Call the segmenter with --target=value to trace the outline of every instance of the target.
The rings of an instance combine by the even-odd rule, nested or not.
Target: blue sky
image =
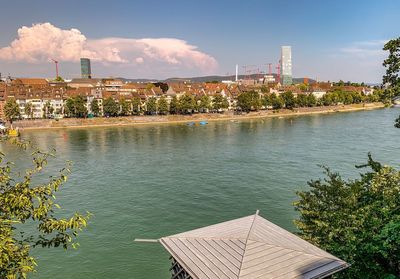
[[[49,61],[50,57],[59,60],[61,75],[68,78],[78,77],[80,73],[78,56],[92,57],[93,76],[122,76],[132,78],[163,78],[175,76],[186,77],[211,74],[233,73],[235,65],[251,65],[265,71],[267,63],[278,63],[281,45],[292,45],[293,73],[296,77],[307,77],[322,80],[345,80],[373,82],[380,82],[383,70],[381,63],[385,56],[381,49],[385,41],[400,36],[400,1],[394,0],[374,1],[370,0],[324,1],[313,0],[293,1],[162,1],[101,1],[27,1],[17,0],[2,3],[0,47],[0,71],[3,75],[49,77],[54,76],[54,67]],[[27,26],[22,32],[17,33],[22,26]]]

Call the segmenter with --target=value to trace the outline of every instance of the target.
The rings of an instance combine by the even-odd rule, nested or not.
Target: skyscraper
[[[281,49],[281,80],[282,85],[291,85],[292,83],[292,61],[291,50],[291,46],[282,46]]]
[[[82,58],[80,59],[81,65],[81,77],[84,78],[91,78],[91,68],[90,59],[86,58]]]

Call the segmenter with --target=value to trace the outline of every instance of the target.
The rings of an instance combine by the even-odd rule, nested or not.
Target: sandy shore
[[[85,128],[121,126],[152,125],[157,124],[175,124],[200,121],[204,120],[209,121],[222,121],[280,117],[289,117],[316,114],[346,112],[384,108],[384,104],[380,103],[371,103],[367,104],[362,104],[346,105],[323,107],[305,108],[299,108],[292,110],[283,109],[278,111],[265,110],[257,112],[251,112],[247,114],[236,114],[229,112],[222,114],[209,113],[203,114],[186,115],[144,116],[133,116],[109,118],[98,117],[100,118],[83,119],[67,118],[58,120],[43,119],[14,121],[13,126],[23,130],[46,129]]]

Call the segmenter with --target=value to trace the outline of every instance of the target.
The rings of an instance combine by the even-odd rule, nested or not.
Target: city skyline
[[[160,79],[177,76],[182,77],[235,74],[235,65],[239,63],[239,73],[243,74],[243,65],[257,65],[266,72],[266,63],[273,63],[275,73],[280,55],[280,46],[292,45],[293,77],[305,77],[322,80],[349,80],[357,82],[380,82],[384,70],[381,64],[385,56],[382,48],[385,41],[398,36],[396,28],[400,23],[397,14],[400,8],[400,3],[393,1],[359,1],[327,3],[316,1],[306,1],[300,5],[293,1],[274,2],[270,1],[253,1],[249,4],[236,1],[189,3],[174,1],[170,3],[151,1],[144,3],[135,3],[120,1],[112,5],[105,1],[98,1],[96,6],[72,1],[54,6],[48,1],[37,1],[33,3],[25,3],[21,10],[18,3],[4,3],[1,10],[6,11],[0,21],[2,32],[0,40],[0,72],[4,75],[46,77],[54,77],[54,66],[50,59],[59,61],[60,75],[69,78],[80,77],[80,57],[91,58],[93,76],[119,76],[129,78],[149,78]]]

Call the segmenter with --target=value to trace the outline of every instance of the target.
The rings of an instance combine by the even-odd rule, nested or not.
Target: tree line
[[[146,114],[147,115],[186,114],[211,112],[217,113],[229,108],[229,102],[227,98],[220,94],[216,94],[212,99],[209,95],[195,96],[189,94],[185,94],[178,98],[175,95],[169,102],[165,96],[162,96],[158,99],[152,96],[143,102],[138,96],[131,99],[121,99],[117,101],[110,97],[102,100],[103,111],[98,99],[93,99],[90,104],[90,111],[93,116],[102,116],[111,117]],[[326,93],[322,98],[318,99],[311,93],[307,94],[303,93],[296,96],[290,91],[281,94],[269,93],[259,93],[255,91],[242,92],[238,97],[236,103],[232,104],[235,110],[244,112],[257,111],[263,108],[276,110],[284,108],[291,109],[303,107],[328,106],[342,104],[353,104],[367,102],[385,101],[387,97],[382,90],[375,90],[373,94],[367,95],[353,91],[343,91],[339,89]],[[51,117],[53,113],[59,114],[63,113],[65,117],[85,118],[89,116],[89,112],[86,99],[81,96],[67,98],[62,112],[59,108],[56,112],[49,101],[44,104],[43,111],[43,118],[47,118]],[[21,117],[19,107],[14,98],[6,101],[4,110],[7,120],[18,119]],[[33,118],[33,110],[31,102],[25,105],[24,111],[28,118]]]

